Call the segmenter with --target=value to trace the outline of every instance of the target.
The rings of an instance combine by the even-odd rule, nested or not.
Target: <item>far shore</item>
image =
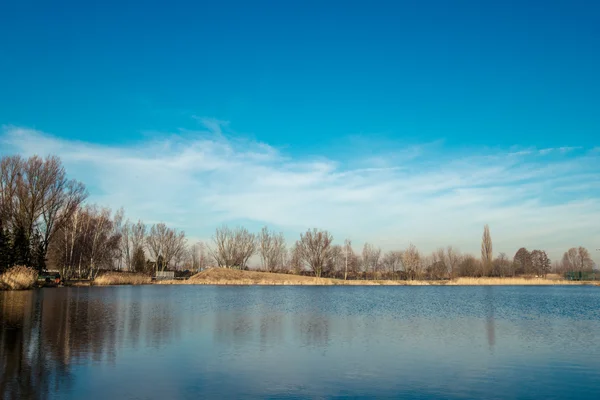
[[[141,279],[135,279],[130,282],[123,280],[116,272],[114,280],[107,276],[103,278],[101,283],[95,281],[92,285],[134,284],[185,285],[222,285],[226,286],[245,285],[252,285],[275,286],[281,285],[292,286],[473,286],[520,285],[600,285],[599,281],[579,281],[560,279],[559,275],[552,275],[545,278],[539,277],[523,277],[493,278],[488,277],[474,278],[458,278],[450,280],[348,280],[328,278],[321,278],[298,275],[218,268],[212,268],[201,272],[187,279],[165,280],[152,281]]]
[[[141,273],[123,272],[114,271],[103,273],[93,280],[69,281],[63,283],[57,282],[36,282],[37,273],[29,268],[19,267],[0,276],[0,290],[19,290],[30,289],[34,287],[79,287],[102,286],[135,285],[183,285],[266,286],[528,286],[587,285],[600,286],[600,281],[587,281],[567,280],[556,274],[550,274],[545,277],[485,277],[473,278],[463,277],[454,279],[436,280],[349,280],[329,278],[320,278],[302,275],[219,268],[211,268],[196,274],[186,279],[160,280],[154,280],[149,276]]]

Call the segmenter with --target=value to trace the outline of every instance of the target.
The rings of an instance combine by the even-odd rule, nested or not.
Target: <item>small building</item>
[[[155,279],[159,280],[168,279],[175,279],[175,272],[173,271],[157,271],[155,275]]]

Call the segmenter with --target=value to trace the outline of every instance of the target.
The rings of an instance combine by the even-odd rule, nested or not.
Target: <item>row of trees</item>
[[[225,227],[217,229],[213,239],[214,245],[209,252],[217,265],[229,268],[246,268],[249,258],[257,252],[261,260],[262,269],[271,272],[275,271],[301,273],[309,271],[317,277],[326,276],[347,279],[449,279],[459,277],[504,277],[522,275],[546,276],[552,269],[551,261],[544,250],[529,251],[525,248],[519,249],[511,260],[504,252],[494,258],[492,241],[489,226],[485,225],[483,234],[480,259],[468,254],[462,254],[451,246],[439,249],[428,255],[422,254],[413,244],[403,250],[394,250],[382,253],[381,249],[365,242],[362,253],[358,254],[354,251],[350,240],[345,240],[344,245],[335,245],[331,234],[326,231],[312,229],[300,235],[300,239],[287,252],[282,234],[269,231],[266,227],[257,235],[253,235],[243,228],[231,229]],[[555,272],[578,271],[591,271],[594,265],[589,253],[584,247],[569,249],[564,255],[562,262],[556,263],[554,267]]]
[[[35,156],[26,159],[20,156],[5,156],[0,161],[0,273],[11,266],[22,265],[34,267],[41,271],[47,267],[60,270],[65,277],[83,277],[92,278],[102,269],[120,269],[149,272],[153,269],[166,269],[173,263],[179,263],[188,251],[184,233],[170,228],[161,223],[153,225],[149,229],[140,221],[135,224],[124,220],[124,213],[122,209],[113,214],[110,209],[84,203],[88,195],[85,187],[81,182],[67,179],[66,172],[59,158],[52,156],[45,159]]]
[[[327,231],[315,229],[308,230],[288,249],[284,236],[265,227],[256,235],[241,227],[231,228],[224,226],[216,229],[210,245],[199,243],[188,245],[185,233],[161,223],[148,226],[142,221],[134,222],[126,219],[122,209],[114,213],[109,209],[86,203],[87,191],[82,183],[68,179],[59,158],[51,156],[45,159],[35,156],[25,159],[17,155],[1,158],[0,167],[0,271],[14,265],[23,265],[60,270],[65,278],[79,277],[94,278],[100,270],[124,270],[151,274],[155,271],[169,269],[187,269],[195,271],[211,266],[247,269],[252,258],[260,261],[260,269],[270,272],[274,271],[351,279],[443,279],[461,277],[535,275],[544,276],[552,269],[550,260],[544,250],[519,249],[512,259],[502,252],[494,258],[491,234],[488,225],[484,227],[481,246],[481,258],[461,253],[453,247],[441,248],[428,255],[420,252],[414,245],[384,253],[381,249],[369,243],[365,243],[360,253],[355,252],[349,239],[345,240],[343,245],[334,244],[332,235]],[[594,264],[587,249],[580,247],[567,250],[561,261],[554,264],[555,272],[592,270]]]

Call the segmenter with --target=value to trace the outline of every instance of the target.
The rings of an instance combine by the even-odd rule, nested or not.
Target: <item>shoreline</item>
[[[196,274],[187,279],[157,280],[152,280],[149,276],[130,272],[108,272],[100,276],[93,281],[70,281],[60,284],[43,284],[37,283],[27,287],[22,285],[21,290],[45,287],[75,287],[110,286],[169,285],[200,285],[223,286],[566,286],[583,285],[600,287],[600,281],[583,281],[567,280],[558,275],[550,275],[546,277],[488,277],[468,278],[464,277],[444,280],[347,280],[332,278],[320,278],[302,275],[216,268],[212,268]]]
[[[101,280],[96,280],[92,285],[96,286],[101,281],[102,285],[123,284],[187,285],[249,286],[546,286],[569,285],[600,285],[599,281],[580,281],[566,280],[556,275],[541,278],[531,277],[516,277],[500,278],[496,277],[458,278],[448,280],[347,280],[332,278],[320,278],[308,276],[278,273],[217,268],[212,268],[196,274],[187,279],[157,280],[141,279],[130,274],[131,279],[122,279],[123,275],[115,274],[111,280],[108,276]]]

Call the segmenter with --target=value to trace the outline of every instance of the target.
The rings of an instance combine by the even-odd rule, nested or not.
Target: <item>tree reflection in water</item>
[[[114,366],[119,349],[126,345],[136,348],[142,343],[157,349],[177,336],[180,323],[168,304],[162,304],[146,299],[142,305],[139,298],[122,299],[112,295],[115,288],[103,288],[93,292],[88,288],[66,288],[30,291],[0,292],[0,399],[29,399],[46,398],[53,392],[68,390],[73,383],[72,370],[75,366],[101,362]],[[136,291],[134,296],[139,296],[140,291]]]

